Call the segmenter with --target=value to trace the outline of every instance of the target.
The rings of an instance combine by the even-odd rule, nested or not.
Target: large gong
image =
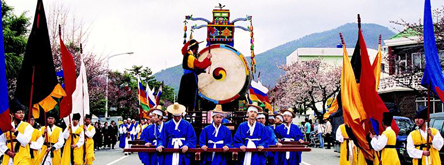
[[[246,61],[242,54],[238,51],[232,47],[224,44],[215,44],[207,47],[200,51],[199,61],[202,61],[208,54],[211,50],[212,57],[211,59],[212,65],[207,68],[206,72],[199,74],[198,79],[198,88],[199,96],[203,98],[216,104],[221,104],[228,103],[244,95],[249,86],[250,80],[250,74],[248,66]]]

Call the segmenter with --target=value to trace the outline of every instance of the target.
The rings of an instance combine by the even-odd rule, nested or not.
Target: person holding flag
[[[348,126],[345,124],[340,124],[336,132],[336,140],[340,143],[340,163],[338,164],[352,164],[354,161],[356,164],[357,160],[356,153],[354,142],[350,139],[346,130]]]
[[[239,148],[244,152],[245,152],[247,148],[256,148],[261,151],[268,146],[268,139],[267,134],[268,132],[264,125],[256,122],[256,118],[259,112],[262,108],[257,105],[257,101],[252,104],[247,105],[247,109],[248,121],[241,123],[237,129],[234,135],[234,147]],[[266,165],[266,158],[264,152],[246,152],[245,154],[239,155],[240,164],[247,165]]]
[[[60,150],[63,146],[65,141],[62,128],[59,127],[54,124],[55,123],[55,119],[57,115],[54,111],[49,111],[46,115],[47,124],[48,126],[47,127],[43,126],[40,131],[43,132],[44,145],[43,145],[40,153],[38,159],[38,164],[49,165],[60,165],[61,163],[61,150]]]
[[[440,133],[437,129],[428,127],[426,123],[427,117],[427,107],[421,107],[417,112],[414,117],[415,125],[419,127],[419,129],[413,131],[408,135],[407,140],[407,152],[412,159],[414,165],[422,164],[425,165],[427,163],[431,165],[440,165],[441,163],[439,151],[440,151],[443,145],[443,139]],[[429,144],[430,148],[427,148]],[[427,139],[429,140],[427,143]]]
[[[164,129],[164,124],[162,120],[164,115],[166,115],[164,111],[162,110],[161,106],[157,106],[153,108],[147,113],[150,115],[150,119],[152,124],[145,128],[142,132],[142,134],[140,140],[144,140],[146,148],[147,147],[153,147],[157,146],[157,142],[160,140],[159,138],[162,133]],[[151,153],[139,152],[139,157],[144,165],[154,165],[163,164],[163,154],[157,153]]]
[[[204,151],[207,151],[208,148],[222,148],[225,152],[229,150],[230,147],[232,147],[233,138],[231,132],[226,125],[222,125],[222,121],[226,113],[222,109],[222,105],[218,104],[212,112],[213,123],[205,127],[202,131],[199,137],[199,144]],[[218,153],[212,152],[214,153],[204,153],[202,161],[202,165],[227,165],[227,161],[228,159],[224,153]]]
[[[39,154],[39,151],[42,147],[44,141],[42,136],[42,132],[38,129],[40,129],[40,126],[36,123],[34,118],[31,116],[29,123],[34,129],[31,140],[30,145],[31,153],[30,151],[31,156],[31,160],[34,164],[35,163],[38,161],[37,158]]]
[[[10,101],[9,105],[10,111],[13,116],[12,128],[10,131],[3,133],[0,137],[0,152],[6,154],[3,157],[2,165],[23,164],[32,164],[31,160],[30,149],[30,145],[29,145],[34,129],[29,123],[23,121],[25,112],[25,108],[20,104],[18,100],[14,99],[15,100]]]
[[[94,163],[91,163],[95,160],[94,151],[94,142],[93,138],[96,132],[95,128],[91,123],[91,119],[92,115],[90,114],[86,114],[84,118],[84,121],[85,123],[83,127],[85,135],[85,144],[87,146],[83,149],[85,149],[85,165],[91,165]]]
[[[391,123],[393,119],[393,115],[389,112],[384,112],[383,115],[383,121],[382,125],[385,130],[384,131],[380,136],[372,134],[370,134],[371,139],[372,137],[371,144],[372,148],[376,151],[382,151],[381,154],[381,164],[400,165],[400,162],[396,148],[396,134],[392,128],[391,127]]]
[[[71,163],[74,165],[82,165],[84,161],[83,160],[83,156],[84,152],[83,148],[84,142],[84,131],[83,127],[79,126],[79,121],[81,117],[82,116],[78,113],[74,113],[72,119],[72,125],[70,124],[68,128],[63,132],[64,137],[66,141],[63,152],[61,165],[67,165]]]
[[[163,148],[173,148],[177,149],[179,148],[183,151],[180,153],[165,153],[164,164],[167,165],[190,165],[190,157],[193,157],[185,152],[187,152],[189,148],[195,148],[197,139],[196,134],[192,125],[187,121],[182,119],[182,115],[184,115],[186,108],[182,105],[178,103],[175,103],[167,108],[167,112],[171,113],[173,116],[173,120],[171,120],[164,125],[164,129],[161,134],[159,138],[160,139],[157,143],[157,150],[162,153]]]
[[[276,128],[276,136],[279,140],[280,142],[285,141],[299,141],[300,143],[304,143],[304,136],[303,134],[297,125],[293,124],[292,125],[292,121],[295,116],[294,112],[287,109],[281,110],[281,112],[284,119],[284,124],[281,125]],[[302,162],[301,161],[301,152],[286,152],[282,153],[278,153],[277,161],[279,165],[297,165]],[[282,144],[278,142],[277,146],[282,146]]]

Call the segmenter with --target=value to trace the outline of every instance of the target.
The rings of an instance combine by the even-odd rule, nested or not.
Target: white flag
[[[73,107],[72,112],[70,115],[72,119],[72,114],[77,113],[81,114],[81,118],[79,121],[79,125],[83,124],[84,118],[86,114],[90,114],[89,98],[88,87],[86,72],[86,69],[83,61],[83,57],[81,54],[80,64],[81,62],[80,72],[78,78],[77,76],[76,84],[76,88],[72,95],[73,103],[72,102]],[[69,118],[65,117],[65,122],[68,126],[69,122]]]

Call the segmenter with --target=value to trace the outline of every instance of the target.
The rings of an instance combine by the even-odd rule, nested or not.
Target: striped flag
[[[159,87],[156,97],[156,105],[159,105],[161,96],[162,94],[162,92],[163,82]]]

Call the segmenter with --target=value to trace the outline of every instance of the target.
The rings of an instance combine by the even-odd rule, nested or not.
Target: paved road
[[[94,162],[95,165],[119,165],[123,164],[130,165],[137,165],[141,164],[139,159],[137,153],[131,154],[133,155],[126,156],[121,152],[124,150],[120,149],[108,150],[100,150],[95,152],[96,159]],[[312,148],[312,152],[304,153],[302,155],[302,159],[303,161],[301,165],[339,165],[339,154],[335,152],[331,149],[327,150],[327,149]]]

